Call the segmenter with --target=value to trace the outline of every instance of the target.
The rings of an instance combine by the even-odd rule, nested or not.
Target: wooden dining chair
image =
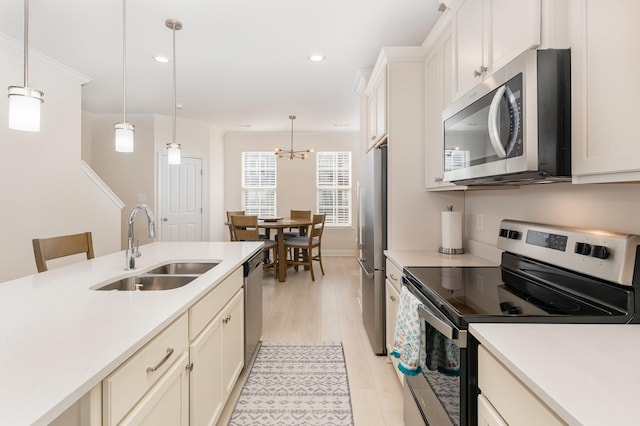
[[[227,211],[226,214],[227,220],[230,236],[230,241],[235,241],[235,237],[233,231],[233,227],[231,223],[231,216],[242,216],[246,215],[244,210],[242,211]]]
[[[260,241],[264,242],[263,252],[265,257],[264,269],[273,268],[274,276],[277,275],[277,244],[274,240],[260,238],[258,226],[258,217],[254,215],[234,215],[230,216],[233,235],[233,241]],[[269,255],[270,250],[273,254],[272,261],[270,260]]]
[[[290,218],[294,219],[311,220],[311,210],[290,210]],[[292,238],[306,235],[306,230],[307,232],[308,227],[301,227],[299,228],[289,228],[289,231],[283,233],[285,239],[288,238]]]
[[[310,270],[312,281],[315,281],[312,261],[319,261],[321,271],[324,276],[324,272],[321,255],[321,242],[325,220],[325,214],[320,215],[313,215],[312,225],[309,227],[308,235],[285,239],[285,247],[292,250],[297,254],[288,261],[288,265],[298,266],[302,265],[306,267]],[[314,248],[316,251],[315,255],[313,252]]]
[[[36,264],[38,272],[43,272],[48,270],[46,261],[71,255],[85,253],[88,260],[94,258],[91,232],[84,232],[84,233],[32,240]]]

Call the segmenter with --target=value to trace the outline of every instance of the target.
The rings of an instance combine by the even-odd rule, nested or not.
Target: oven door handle
[[[423,305],[419,305],[419,316],[439,332],[452,341],[460,348],[463,349],[467,346],[467,330],[460,330],[444,321],[427,309]]]

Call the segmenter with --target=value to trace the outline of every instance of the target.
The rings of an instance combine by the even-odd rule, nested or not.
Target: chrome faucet
[[[138,243],[134,248],[134,230],[133,225],[136,214],[139,210],[143,210],[146,213],[148,225],[148,234],[150,238],[155,238],[155,229],[153,213],[147,204],[137,204],[132,209],[128,221],[128,245],[126,253],[126,265],[125,270],[131,270],[135,269],[135,259],[141,255]]]

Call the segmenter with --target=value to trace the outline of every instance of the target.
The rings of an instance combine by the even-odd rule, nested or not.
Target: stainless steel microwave
[[[566,181],[571,179],[571,122],[570,51],[566,49],[530,50],[494,73],[483,82],[445,109],[443,113],[444,148],[444,180],[462,185],[482,185],[513,184]]]

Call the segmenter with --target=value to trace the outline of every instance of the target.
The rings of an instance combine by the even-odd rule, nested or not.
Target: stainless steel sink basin
[[[148,274],[125,278],[115,281],[94,289],[95,290],[108,291],[112,290],[123,291],[149,291],[168,290],[178,288],[187,284],[197,278],[197,276],[171,275],[149,275]]]
[[[220,263],[218,262],[171,262],[173,263],[168,263],[155,268],[147,272],[149,274],[164,274],[179,275],[202,274],[208,271]]]

